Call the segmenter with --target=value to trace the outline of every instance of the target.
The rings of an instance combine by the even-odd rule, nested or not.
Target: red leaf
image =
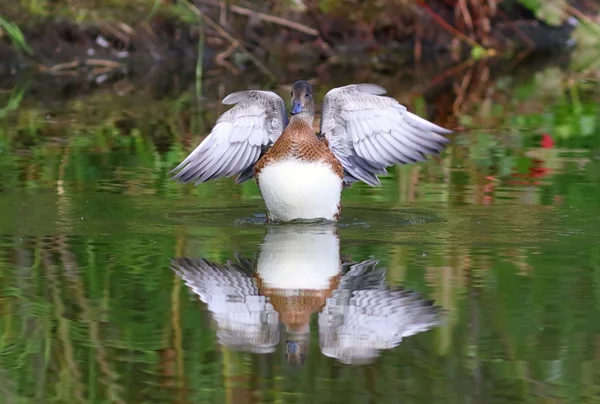
[[[542,135],[542,141],[541,139],[540,146],[543,148],[551,148],[554,146],[554,142],[552,137],[549,134],[545,133],[543,134]]]

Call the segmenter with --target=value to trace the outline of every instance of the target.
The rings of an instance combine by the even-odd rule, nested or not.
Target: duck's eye
[[[310,95],[311,94],[307,93],[306,92],[305,97],[309,97]]]

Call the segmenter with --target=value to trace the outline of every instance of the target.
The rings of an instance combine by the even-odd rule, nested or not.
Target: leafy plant
[[[0,28],[8,35],[16,49],[28,55],[33,55],[33,50],[29,47],[21,30],[15,23],[8,21],[1,16],[0,17]]]
[[[549,25],[558,26],[562,25],[566,20],[568,16],[567,9],[568,4],[566,0],[518,0],[522,5],[529,9],[535,14],[537,18]]]

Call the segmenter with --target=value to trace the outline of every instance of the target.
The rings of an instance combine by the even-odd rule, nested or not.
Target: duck
[[[299,80],[293,84],[291,92],[290,119],[288,119],[285,102],[276,92],[265,90],[250,90],[231,93],[221,103],[234,106],[221,114],[210,133],[171,173],[175,173],[172,179],[181,183],[193,182],[197,185],[210,180],[237,175],[236,183],[240,184],[254,177],[266,207],[266,221],[283,222],[323,220],[337,222],[341,214],[341,190],[357,182],[362,182],[370,186],[380,186],[379,176],[387,173],[386,167],[425,161],[428,156],[439,155],[450,141],[446,135],[452,132],[410,112],[394,98],[385,95],[387,91],[379,85],[368,83],[346,85],[328,90],[323,100],[319,134],[314,132],[315,104],[313,88],[307,80]]]
[[[311,339],[311,318],[317,316],[319,348],[322,354],[345,364],[372,364],[382,352],[397,347],[404,339],[442,325],[446,315],[442,307],[415,291],[387,284],[385,271],[377,259],[355,260],[341,253],[341,240],[334,222],[269,225],[258,248],[258,253],[251,259],[239,253],[223,264],[199,257],[173,257],[170,268],[186,285],[190,293],[204,303],[216,326],[216,333],[219,344],[234,350],[259,354],[273,354],[280,344],[284,343],[286,362],[292,367],[302,366],[306,360]]]

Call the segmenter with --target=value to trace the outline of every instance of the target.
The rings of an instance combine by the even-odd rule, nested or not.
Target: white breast
[[[333,220],[337,212],[342,189],[342,180],[333,171],[329,165],[321,162],[307,162],[296,159],[287,159],[272,163],[262,168],[258,179],[261,193],[266,205],[268,215],[271,220],[290,221],[296,219],[321,219]]]

